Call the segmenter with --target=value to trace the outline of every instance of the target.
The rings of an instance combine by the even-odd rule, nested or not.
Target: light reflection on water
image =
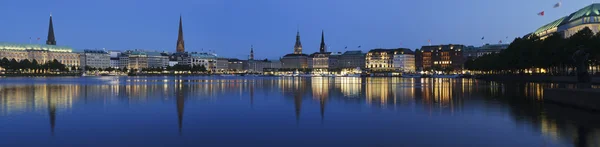
[[[167,131],[159,136],[143,136],[167,144],[177,144],[183,142],[175,138],[206,137],[208,142],[183,141],[184,145],[223,144],[223,142],[210,142],[226,136],[233,140],[242,140],[259,145],[263,143],[273,145],[269,137],[293,143],[315,138],[296,135],[303,134],[321,138],[320,142],[344,146],[344,141],[360,135],[351,136],[354,131],[369,134],[360,140],[345,142],[354,145],[436,145],[425,139],[408,139],[420,135],[446,137],[439,144],[462,145],[475,144],[505,146],[508,140],[515,145],[554,146],[599,146],[598,115],[570,108],[541,103],[544,88],[575,88],[568,84],[534,83],[511,83],[489,82],[467,79],[358,78],[352,77],[275,78],[265,77],[242,78],[193,77],[102,77],[94,78],[0,78],[0,124],[5,130],[0,136],[11,136],[25,132],[31,132],[20,136],[34,136],[40,138],[39,143],[49,143],[55,145],[66,145],[62,142],[52,142],[64,135],[86,140],[85,130],[93,130],[95,126],[88,125],[89,121],[101,121],[110,125],[102,127],[118,130],[112,133],[130,134],[131,141],[122,140],[117,143],[136,143],[136,139],[146,131],[161,132],[172,129],[170,114],[177,114],[177,133],[171,134]],[[140,124],[142,130],[123,132],[124,126],[118,126],[120,120]],[[23,145],[9,138],[0,140],[1,144]],[[285,135],[277,137],[256,133],[251,130]],[[459,131],[449,132],[441,129],[456,126]],[[328,131],[323,133],[332,136],[319,136],[315,130]],[[254,136],[249,139],[239,135],[231,135],[236,133]],[[467,139],[474,134],[480,141]],[[393,140],[394,136],[407,139]],[[497,136],[489,133],[501,133],[505,134]],[[23,124],[17,121],[32,121]],[[466,125],[462,121],[476,124]],[[286,116],[292,116],[291,122]],[[402,131],[389,132],[397,129]]]

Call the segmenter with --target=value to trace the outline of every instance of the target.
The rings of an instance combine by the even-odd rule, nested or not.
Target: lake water
[[[428,146],[600,146],[600,119],[599,114],[541,102],[544,88],[557,87],[573,87],[572,85],[529,83],[503,83],[464,79],[361,78],[347,77],[323,78],[246,77],[57,77],[53,78],[0,78],[0,146],[280,146]]]

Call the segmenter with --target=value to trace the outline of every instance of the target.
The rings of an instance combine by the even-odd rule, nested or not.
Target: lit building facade
[[[100,68],[105,69],[109,67],[111,67],[110,60],[110,54],[107,52],[103,50],[90,50],[86,49],[85,51],[80,54],[80,62],[82,66],[85,66],[93,68]]]
[[[394,51],[393,60],[393,66],[395,70],[403,72],[409,72],[411,73],[416,71],[415,60],[415,55],[413,51],[409,49],[399,49]]]
[[[442,45],[424,46],[419,50],[415,51],[416,67],[418,71],[425,71],[434,70],[439,71],[443,70],[452,71],[462,70],[465,60],[463,56],[463,51],[465,47],[464,45],[452,44],[447,45]]]
[[[66,65],[68,68],[73,66],[78,67],[80,66],[80,58],[78,53],[73,53],[72,48],[64,46],[49,45],[31,44],[5,43],[0,43],[0,58],[14,59],[18,61],[27,59],[31,61],[36,60],[40,64],[55,60],[55,59],[61,63]]]
[[[203,52],[193,52],[189,53],[189,64],[187,64],[193,66],[191,67],[198,66],[203,66],[209,71],[216,71],[216,67],[217,55],[213,53]]]
[[[586,27],[590,28],[594,33],[598,33],[600,30],[600,3],[594,3],[566,16],[560,18],[535,30],[533,33],[543,39],[547,38],[550,35],[556,32],[560,33],[565,39],[573,35],[582,29]]]
[[[127,54],[128,56],[128,62],[127,66],[129,69],[140,70],[146,68],[148,68],[148,57],[146,53],[141,51],[137,51],[131,51]]]
[[[291,69],[304,69],[308,68],[308,55],[302,53],[302,46],[301,44],[299,32],[297,32],[296,41],[294,48],[294,53],[292,54],[288,54],[284,56],[281,58],[282,68]]]
[[[395,70],[393,65],[394,53],[396,53],[396,51],[401,51],[405,49],[373,49],[368,52],[365,59],[366,68],[372,71],[393,71]]]
[[[310,55],[309,58],[308,62],[309,68],[316,70],[325,70],[329,68],[329,57],[331,53],[329,52],[322,53],[318,52]]]
[[[282,68],[291,69],[304,69],[308,68],[308,55],[304,54],[287,54],[289,55],[285,55],[281,60],[282,64]]]

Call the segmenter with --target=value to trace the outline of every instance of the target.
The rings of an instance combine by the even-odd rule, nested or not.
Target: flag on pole
[[[558,8],[561,7],[562,4],[560,0],[559,2],[554,5],[554,8]]]
[[[540,12],[536,15],[543,16],[544,16],[545,12],[543,11]]]

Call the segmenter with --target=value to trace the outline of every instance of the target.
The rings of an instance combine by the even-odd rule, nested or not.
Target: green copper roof
[[[534,34],[538,34],[541,32],[557,27],[576,21],[580,20],[581,18],[593,16],[600,16],[600,3],[595,3],[590,5],[589,5],[575,12],[568,15],[569,16],[562,17],[556,20],[537,29],[534,33]]]
[[[10,43],[0,42],[0,50],[13,50],[17,51],[36,50],[44,51],[61,52],[72,52],[72,48],[65,46],[48,45],[36,44],[26,44],[14,43]]]
[[[535,34],[537,34],[544,31],[557,27],[564,21],[566,17],[563,17],[559,19],[552,22],[537,29],[534,33]]]
[[[583,17],[592,16],[599,16],[600,14],[599,10],[600,8],[600,4],[596,3],[585,7],[575,12],[570,15],[568,21],[573,21]]]

